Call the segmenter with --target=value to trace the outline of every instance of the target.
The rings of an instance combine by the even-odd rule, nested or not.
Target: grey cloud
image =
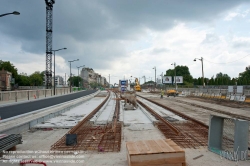
[[[240,49],[244,49],[244,48],[248,50],[249,50],[250,45],[250,41],[247,41],[242,40],[238,41],[233,41],[231,44],[233,48]]]
[[[154,48],[151,52],[151,54],[157,54],[169,52],[171,50],[164,48]]]
[[[208,44],[218,42],[220,40],[218,36],[215,34],[206,34],[206,38],[202,41],[202,44]]]
[[[191,0],[187,1],[181,0],[160,0],[156,1],[148,0],[128,0],[124,1],[98,0],[88,1],[90,0],[56,0],[53,11],[53,48],[68,47],[68,50],[60,53],[66,60],[73,58],[82,58],[84,63],[93,65],[96,67],[102,67],[110,65],[109,60],[113,58],[117,58],[125,56],[126,52],[123,45],[120,41],[129,41],[136,40],[140,36],[146,34],[145,29],[147,28],[155,30],[166,30],[174,26],[176,21],[189,22],[187,21],[204,22],[211,21],[224,12],[243,3],[248,2],[248,0],[229,0],[225,1],[211,0],[207,1],[197,0]],[[40,54],[45,56],[45,17],[46,13],[44,0],[1,0],[0,12],[4,13],[11,12],[15,10],[22,14],[18,16],[7,16],[0,19],[0,31],[14,40],[21,42],[23,51]],[[159,52],[165,50],[153,50]],[[68,38],[74,39],[69,42]]]

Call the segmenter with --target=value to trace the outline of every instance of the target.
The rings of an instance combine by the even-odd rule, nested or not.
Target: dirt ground
[[[233,108],[240,108],[244,110],[250,111],[250,103],[239,102],[227,100],[219,99],[205,98],[199,97],[187,96],[187,98],[194,100],[205,102],[213,104],[216,104],[225,106]]]

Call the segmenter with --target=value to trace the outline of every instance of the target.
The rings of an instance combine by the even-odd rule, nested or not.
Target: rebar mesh
[[[89,114],[87,118],[86,118],[68,132],[68,134],[77,134],[77,144],[73,146],[66,146],[66,135],[65,135],[54,144],[51,146],[51,150],[59,150],[63,151],[70,150],[96,151],[103,152],[118,152],[120,151],[121,143],[121,134],[122,126],[119,120],[119,102],[116,102],[116,105],[113,117],[112,122],[105,125],[97,125],[93,124],[90,120],[94,115],[104,104],[107,100],[109,96],[98,106],[98,107]]]

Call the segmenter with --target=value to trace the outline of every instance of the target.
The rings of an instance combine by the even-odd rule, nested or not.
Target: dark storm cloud
[[[174,26],[178,21],[189,22],[187,21],[204,22],[208,22],[218,17],[222,13],[249,0],[211,0],[207,1],[199,0],[159,0],[155,1],[151,0],[121,0],[117,1],[113,0],[56,0],[53,11],[53,48],[67,47],[69,49],[60,53],[66,60],[74,58],[80,57],[89,63],[96,64],[100,67],[109,65],[109,60],[125,55],[125,49],[121,41],[125,41],[136,40],[140,36],[146,34],[145,29],[147,28],[155,30],[165,30]],[[41,54],[45,53],[45,4],[44,0],[1,0],[0,11],[2,13],[11,12],[15,10],[22,14],[18,16],[7,16],[0,19],[0,32],[8,36],[14,40],[21,42],[21,47],[23,51]],[[104,58],[101,64],[99,64],[101,58]]]

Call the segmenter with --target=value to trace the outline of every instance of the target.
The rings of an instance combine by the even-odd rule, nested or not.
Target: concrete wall
[[[54,94],[54,89],[38,89],[34,90],[29,90],[11,91],[4,91],[0,92],[0,104],[5,104],[15,102],[23,101],[32,100],[40,98],[44,98],[46,97],[53,96]],[[58,95],[62,95],[71,93],[70,92],[70,88],[56,88],[55,94]]]

